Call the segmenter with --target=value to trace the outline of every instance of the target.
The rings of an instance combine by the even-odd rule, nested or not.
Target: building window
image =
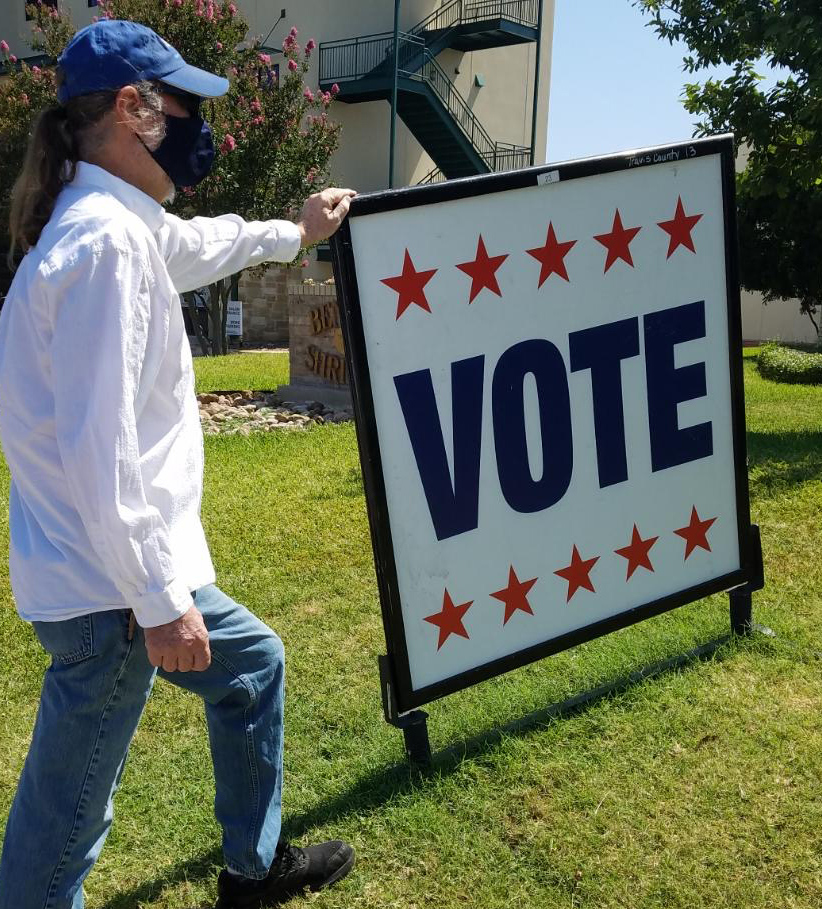
[[[43,6],[50,7],[54,9],[58,9],[58,0],[35,0]],[[33,0],[25,0],[26,12],[26,21],[30,21],[33,17],[29,14],[28,10],[28,6]]]
[[[88,6],[89,8],[98,6],[98,0],[88,0]]]

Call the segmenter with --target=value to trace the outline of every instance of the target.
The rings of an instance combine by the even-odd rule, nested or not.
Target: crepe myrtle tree
[[[649,15],[649,23],[659,37],[672,43],[682,41],[690,49],[683,66],[689,74],[723,63],[733,69],[729,77],[684,85],[684,108],[699,118],[696,133],[703,136],[731,130],[748,156],[744,169],[737,177],[741,280],[745,288],[762,292],[766,302],[796,298],[820,335],[818,311],[822,305],[822,58],[822,5],[816,0],[632,0]],[[778,70],[775,85],[763,90],[761,74],[757,70],[762,64]]]
[[[99,0],[100,17],[138,21],[157,31],[192,64],[230,77],[230,89],[225,97],[204,102],[201,113],[213,127],[217,154],[212,172],[199,186],[181,189],[170,209],[183,216],[235,213],[249,220],[296,217],[305,198],[327,184],[329,161],[338,144],[339,126],[328,115],[336,91],[320,92],[308,84],[314,41],[301,46],[296,28],[290,30],[275,61],[248,34],[248,25],[232,0]],[[31,120],[41,107],[54,102],[53,74],[47,69],[17,64],[5,50],[5,66],[9,76],[0,89],[0,198],[5,199],[22,161],[22,150],[13,163],[6,159],[5,151],[16,137],[18,149],[24,147]],[[194,295],[188,297],[193,323],[204,353],[219,354],[227,352],[226,325],[228,300],[236,298],[239,274],[211,285],[204,296],[210,321],[210,342],[204,338],[194,307]],[[28,10],[34,18],[35,47],[50,58],[56,58],[74,31],[66,11],[35,3]]]

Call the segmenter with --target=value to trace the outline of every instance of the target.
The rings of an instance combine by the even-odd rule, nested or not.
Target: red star
[[[508,586],[489,595],[505,603],[505,611],[503,623],[504,626],[517,610],[521,610],[529,614],[534,615],[526,596],[538,579],[536,578],[526,581],[519,581],[512,565],[509,570]]]
[[[475,260],[455,266],[471,277],[472,281],[469,303],[470,305],[484,288],[489,289],[498,296],[502,296],[496,276],[496,272],[508,256],[507,254],[492,257],[488,256],[482,236],[480,234]]]
[[[603,235],[596,235],[595,239],[608,249],[604,271],[608,271],[613,264],[620,258],[633,268],[634,266],[629,246],[632,240],[641,229],[641,227],[627,228],[623,227],[619,211],[617,208],[611,232]]]
[[[575,544],[573,548],[571,562],[567,567],[553,572],[557,575],[568,581],[567,603],[581,586],[592,592],[595,592],[589,576],[591,570],[600,557],[595,557],[585,560],[581,558]]]
[[[711,548],[707,540],[707,532],[712,525],[717,519],[716,517],[704,520],[700,520],[696,508],[692,507],[691,515],[689,525],[680,529],[674,531],[674,533],[680,536],[686,541],[685,561],[697,546],[709,552]]]
[[[627,559],[628,563],[626,581],[630,579],[635,570],[639,567],[643,567],[652,572],[655,571],[647,554],[658,539],[658,536],[642,540],[636,525],[634,523],[631,542],[628,546],[615,550],[615,553]]]
[[[679,196],[674,217],[668,221],[658,222],[658,226],[670,235],[669,247],[666,258],[670,258],[674,251],[680,246],[684,246],[694,253],[696,252],[691,233],[697,222],[702,218],[702,214],[686,216],[682,202]]]
[[[402,275],[380,280],[399,295],[396,319],[398,320],[408,307],[415,303],[430,314],[431,310],[424,292],[425,285],[429,282],[438,269],[416,271],[407,248],[405,254]]]
[[[444,595],[442,611],[438,613],[424,618],[425,621],[437,626],[439,630],[439,636],[437,650],[439,650],[451,634],[456,634],[465,638],[470,638],[463,625],[462,618],[474,601],[469,601],[460,605],[455,606],[446,588]]]
[[[564,258],[577,241],[558,242],[552,223],[549,222],[546,244],[542,247],[528,250],[526,252],[540,262],[541,268],[538,287],[541,287],[551,274],[556,274],[565,280],[569,281],[567,270],[564,262]]]

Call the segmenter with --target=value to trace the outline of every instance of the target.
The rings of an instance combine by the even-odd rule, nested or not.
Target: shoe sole
[[[352,846],[352,851],[347,861],[330,877],[322,883],[315,886],[310,886],[309,889],[313,892],[317,892],[336,883],[348,874],[353,868],[355,863],[356,855]]]

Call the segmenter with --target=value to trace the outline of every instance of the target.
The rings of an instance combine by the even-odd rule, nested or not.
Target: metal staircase
[[[400,32],[397,41],[397,112],[434,162],[443,179],[447,179],[526,166],[530,161],[530,148],[493,140],[434,57],[447,48],[468,51],[538,40],[539,0],[451,0],[407,32]],[[338,100],[350,103],[391,99],[394,69],[394,33],[384,33],[320,44],[320,86],[327,91],[335,82],[339,87]]]

